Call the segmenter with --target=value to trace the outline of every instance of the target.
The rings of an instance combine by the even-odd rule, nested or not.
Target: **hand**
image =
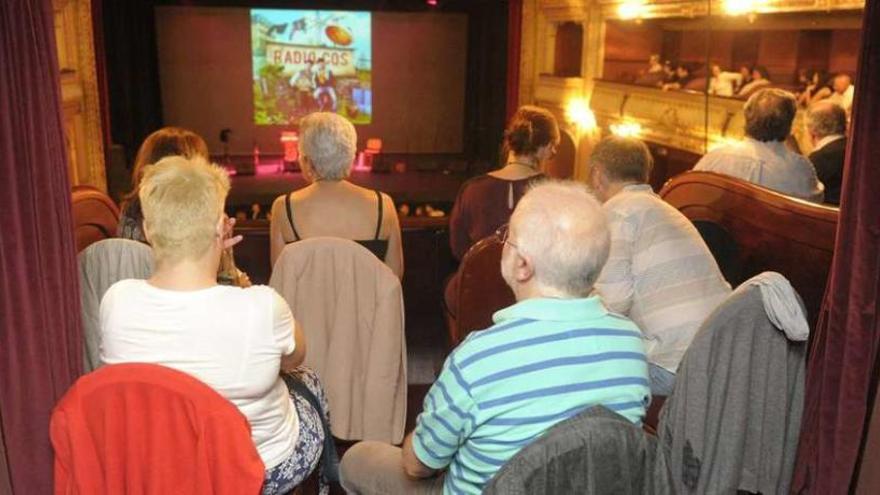
[[[226,217],[224,221],[223,238],[223,248],[228,249],[234,246],[239,243],[244,239],[242,235],[233,236],[234,228],[236,222],[235,218]]]

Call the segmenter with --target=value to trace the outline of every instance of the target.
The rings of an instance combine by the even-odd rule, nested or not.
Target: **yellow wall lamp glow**
[[[595,116],[586,100],[582,98],[574,98],[567,103],[565,111],[566,119],[577,127],[579,131],[587,133],[592,132],[597,129],[597,124]]]

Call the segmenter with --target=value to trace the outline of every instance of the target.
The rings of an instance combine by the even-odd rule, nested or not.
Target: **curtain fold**
[[[853,107],[852,130],[844,176],[841,206],[834,257],[821,315],[811,343],[804,416],[793,486],[795,493],[847,493],[852,486],[872,404],[880,329],[878,318],[878,289],[880,281],[880,167],[876,158],[876,137],[880,124],[880,0],[868,0],[864,11],[859,69],[855,84],[856,95]]]
[[[52,453],[48,435],[50,414],[55,403],[78,375],[82,361],[75,246],[72,230],[69,183],[62,123],[52,0],[3,0],[0,4],[0,111],[0,208],[3,222],[0,237],[0,427],[4,444],[6,473],[13,492],[20,494],[52,493]]]
[[[507,90],[506,113],[506,120],[509,121],[518,108],[519,104],[520,72],[522,35],[522,20],[523,0],[509,0],[508,19]]]

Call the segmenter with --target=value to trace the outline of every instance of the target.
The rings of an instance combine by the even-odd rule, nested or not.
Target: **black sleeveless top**
[[[378,203],[378,215],[374,239],[368,240],[353,240],[367,249],[383,262],[387,253],[389,243],[387,239],[383,240],[379,238],[383,217],[383,200],[379,191],[374,191],[376,195]],[[297,242],[301,239],[294,224],[291,201],[290,198],[292,193],[285,196],[285,205],[289,223],[295,237],[293,241],[287,243]]]

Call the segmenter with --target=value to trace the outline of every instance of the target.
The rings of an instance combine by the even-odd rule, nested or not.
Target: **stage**
[[[399,173],[375,173],[367,171],[353,171],[349,179],[353,183],[366,188],[379,190],[388,194],[393,198],[396,204],[408,203],[412,206],[427,204],[448,211],[454,201],[460,186],[467,178],[466,174],[437,171],[410,171]],[[260,204],[264,211],[271,207],[272,202],[279,196],[308,185],[306,178],[299,172],[281,172],[280,162],[260,163],[254,175],[245,175],[235,174],[231,176],[231,189],[227,202],[228,207],[233,210],[248,209],[254,203]]]

